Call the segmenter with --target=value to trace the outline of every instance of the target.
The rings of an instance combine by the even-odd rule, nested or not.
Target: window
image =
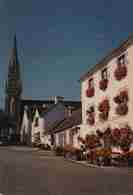
[[[69,132],[69,142],[72,146],[73,144],[73,135],[71,129]]]
[[[108,73],[107,68],[103,69],[101,72],[101,76],[102,80],[107,79],[108,79]]]
[[[118,66],[125,66],[126,64],[126,56],[127,55],[123,54],[119,57],[118,56],[117,62]]]
[[[64,132],[64,145],[66,145],[66,132]]]
[[[62,146],[63,146],[63,137],[64,137],[63,133],[60,133],[59,136],[59,145]]]
[[[90,78],[88,82],[89,88],[93,88],[94,86],[94,81],[92,77],[91,80]]]
[[[38,121],[39,121],[38,117],[36,118],[35,119],[35,127],[39,126],[38,125]]]

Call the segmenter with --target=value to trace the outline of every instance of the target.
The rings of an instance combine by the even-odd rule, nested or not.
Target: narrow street
[[[133,195],[133,170],[129,169],[107,168],[103,169],[97,168],[88,168],[81,165],[76,164],[66,161],[61,157],[49,156],[44,153],[39,153],[36,151],[32,151],[27,148],[18,150],[12,147],[1,147],[0,150],[0,194],[7,195],[89,195]]]

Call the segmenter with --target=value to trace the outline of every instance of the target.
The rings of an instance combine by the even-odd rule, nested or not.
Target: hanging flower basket
[[[121,116],[124,115],[126,115],[128,112],[128,108],[127,104],[123,103],[119,104],[116,108],[116,113]]]
[[[120,81],[121,80],[125,77],[126,77],[127,73],[127,67],[125,66],[121,67],[117,67],[114,73],[114,75],[116,79],[116,80]]]
[[[89,97],[93,97],[95,92],[94,87],[90,88],[89,87],[86,91],[86,96]]]
[[[99,83],[99,88],[104,91],[105,91],[108,85],[108,79],[102,79]]]

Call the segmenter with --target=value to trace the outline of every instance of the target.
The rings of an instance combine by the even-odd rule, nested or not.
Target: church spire
[[[11,52],[11,56],[9,62],[9,71],[8,72],[9,74],[14,72],[16,75],[17,79],[21,79],[19,78],[20,76],[20,70],[18,57],[17,46],[16,33],[14,36],[13,43],[13,47]]]
[[[6,96],[8,100],[8,104],[11,104],[10,99],[13,98],[16,100],[16,99],[20,99],[22,90],[22,84],[20,76],[20,66],[18,58],[17,45],[16,35],[14,35],[13,42],[13,47],[11,51],[11,55],[9,60],[8,73],[8,77],[6,83]],[[8,113],[9,112],[11,111],[9,107],[9,106],[7,106],[7,102],[6,105],[7,108],[8,107]]]

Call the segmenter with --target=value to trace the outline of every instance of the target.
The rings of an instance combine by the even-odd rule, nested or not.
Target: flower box
[[[94,87],[92,88],[88,88],[86,91],[86,96],[89,97],[93,97],[95,92]]]
[[[108,79],[102,79],[99,83],[99,88],[104,91],[105,91],[108,85]]]
[[[117,67],[114,73],[115,78],[117,78],[115,79],[119,81],[122,80],[125,76],[126,78],[127,72],[127,67],[125,66],[121,66],[123,67]]]

